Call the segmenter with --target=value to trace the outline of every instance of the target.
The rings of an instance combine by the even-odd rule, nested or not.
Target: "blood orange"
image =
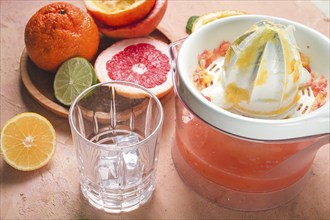
[[[153,7],[155,3],[155,0],[138,0],[130,1],[114,0],[110,1],[90,0],[83,0],[88,12],[95,18],[101,21],[105,24],[112,26],[120,26],[127,25],[131,23],[141,19],[147,15]]]
[[[114,80],[126,81],[136,83],[149,89],[159,98],[163,97],[171,90],[173,86],[170,71],[170,62],[168,49],[168,45],[161,41],[147,37],[142,38],[137,38],[121,40],[115,43],[101,53],[97,58],[95,64],[95,72],[100,82],[104,82]],[[136,95],[133,90],[131,91],[126,91],[127,95],[133,96]]]
[[[119,27],[115,27],[106,25],[99,20],[94,17],[94,19],[99,28],[100,32],[104,34],[106,36],[112,38],[130,38],[143,37],[147,36],[153,31],[154,31],[162,19],[165,13],[167,8],[168,0],[157,0],[154,6],[150,12],[146,17],[141,20],[137,21],[125,26]]]

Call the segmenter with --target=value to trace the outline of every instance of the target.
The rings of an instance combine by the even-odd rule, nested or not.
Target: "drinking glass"
[[[99,83],[87,89],[79,95],[70,107],[69,118],[73,141],[76,149],[79,168],[81,189],[84,196],[95,207],[111,213],[129,212],[136,209],[149,200],[155,188],[155,180],[159,149],[158,145],[160,138],[163,121],[163,111],[161,103],[156,96],[147,89],[135,84],[127,82],[114,82]]]

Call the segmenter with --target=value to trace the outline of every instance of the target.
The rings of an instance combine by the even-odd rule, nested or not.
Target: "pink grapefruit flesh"
[[[141,38],[135,38],[122,40],[115,43],[103,51],[97,58],[94,66],[96,74],[100,82],[115,81],[115,80],[122,81],[126,81],[138,84],[150,90],[159,98],[164,96],[172,90],[173,86],[171,76],[170,59],[168,49],[168,44],[152,38],[146,37]],[[134,90],[124,92],[131,96],[136,95]]]

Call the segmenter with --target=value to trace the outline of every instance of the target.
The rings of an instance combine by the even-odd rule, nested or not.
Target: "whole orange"
[[[83,11],[79,8],[71,4],[62,2],[55,2],[43,7],[32,16],[28,22],[25,29],[25,44],[27,52],[31,60],[40,68],[47,71],[55,72],[63,62],[73,57],[83,57],[90,61],[94,59],[98,49],[100,38],[98,28],[93,20],[88,13]]]

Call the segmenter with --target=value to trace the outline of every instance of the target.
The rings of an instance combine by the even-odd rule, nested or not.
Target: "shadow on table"
[[[0,165],[0,183],[3,185],[10,185],[15,183],[19,183],[29,181],[33,179],[38,178],[44,173],[51,169],[52,164],[51,160],[48,164],[41,168],[33,171],[21,171],[14,168],[9,165],[1,158]]]

